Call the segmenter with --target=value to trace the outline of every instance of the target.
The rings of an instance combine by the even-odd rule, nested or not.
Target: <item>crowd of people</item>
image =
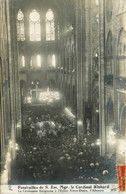
[[[17,140],[19,148],[16,159],[12,165],[12,175],[11,184],[53,184],[80,183],[84,184],[105,183],[116,182],[115,156],[108,158],[107,156],[103,157],[100,157],[99,150],[99,146],[95,145],[96,137],[89,136],[85,136],[81,142],[77,140],[76,133],[76,127],[64,118],[66,116],[61,115],[60,111],[46,108],[38,111],[32,110],[29,112],[23,112],[23,137]]]
[[[33,110],[21,116],[24,118],[22,118],[23,122],[22,121],[23,131],[23,136],[26,136],[30,134],[30,133],[35,134],[33,135],[40,138],[44,137],[48,137],[59,136],[65,132],[68,128],[69,126],[69,132],[72,130],[75,134],[75,126],[73,125],[65,119],[64,115],[61,116],[61,114],[59,110],[54,111],[54,108],[49,110],[48,108],[45,108],[36,112],[33,111]]]

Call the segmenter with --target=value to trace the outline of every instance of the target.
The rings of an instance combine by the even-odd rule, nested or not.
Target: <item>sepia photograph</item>
[[[0,127],[1,147],[0,164],[1,194],[36,193],[62,193],[107,192],[111,192],[126,191],[126,0],[0,0],[0,111]]]

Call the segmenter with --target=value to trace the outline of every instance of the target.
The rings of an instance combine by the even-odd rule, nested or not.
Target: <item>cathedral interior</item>
[[[125,148],[126,120],[126,0],[17,0],[0,0],[0,22],[1,26],[0,53],[1,111],[1,155],[0,159],[1,169],[0,173],[2,184],[13,184],[78,183],[116,183],[116,158],[119,152]],[[117,149],[117,141],[120,142]]]

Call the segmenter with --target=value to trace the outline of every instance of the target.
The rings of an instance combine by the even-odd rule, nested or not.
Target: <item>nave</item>
[[[13,161],[11,169],[11,179],[10,184],[50,184],[87,183],[91,184],[100,183],[112,183],[116,182],[115,156],[108,158],[107,156],[101,157],[99,153],[99,143],[95,137],[85,135],[83,141],[78,142],[76,137],[77,135],[76,127],[68,121],[60,108],[58,109],[46,107],[30,107],[30,108],[23,110],[23,133],[22,137],[17,139],[17,155],[15,160]]]
[[[34,0],[18,0],[1,0],[0,7],[1,20],[0,21],[1,40],[0,45],[0,110],[1,114],[0,118],[1,128],[0,132],[1,140],[0,173],[1,181],[1,185],[15,184],[74,183],[117,183],[116,176],[116,166],[121,165],[126,165],[125,155],[126,157],[126,0]]]

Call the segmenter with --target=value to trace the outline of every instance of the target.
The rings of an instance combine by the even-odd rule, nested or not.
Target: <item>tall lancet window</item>
[[[55,28],[54,15],[51,9],[49,9],[46,14],[46,39],[47,41],[51,41],[55,40]]]
[[[25,34],[24,21],[24,15],[22,11],[20,10],[19,9],[17,16],[17,40],[20,41],[24,41],[25,39]]]
[[[53,53],[53,55],[48,55],[47,62],[49,68],[55,68],[56,66],[56,57]]]
[[[22,67],[25,67],[25,57],[23,55],[21,58]]]
[[[41,56],[39,55],[37,55],[37,67],[41,67]]]
[[[52,55],[52,66],[55,67],[56,67],[56,59],[55,55]]]
[[[30,13],[29,17],[29,21],[30,27],[29,25],[30,29],[29,27],[30,31],[29,32],[30,37],[30,41],[40,41],[41,40],[41,36],[40,23],[40,14],[35,10],[34,10]]]

